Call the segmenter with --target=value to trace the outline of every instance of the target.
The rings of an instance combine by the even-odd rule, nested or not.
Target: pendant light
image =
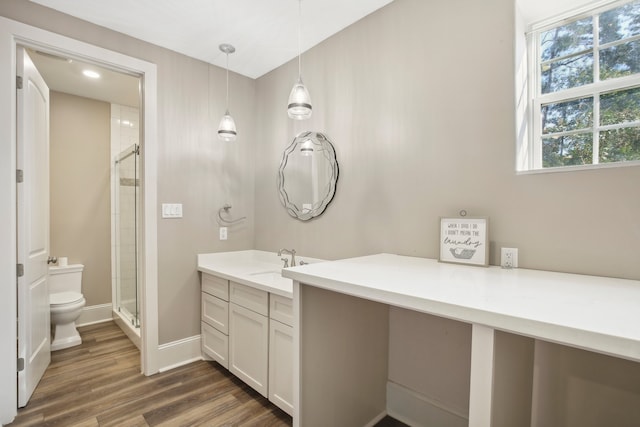
[[[220,122],[218,130],[218,136],[220,140],[227,141],[235,141],[237,135],[235,122],[232,116],[230,115],[228,105],[229,107],[229,54],[234,53],[236,48],[229,44],[220,44],[219,49],[226,54],[226,111]]]
[[[302,17],[301,6],[302,0],[299,0],[299,11],[298,34],[298,67],[299,69],[298,80],[292,89],[289,97],[288,106],[288,116],[293,119],[300,120],[308,119],[312,113],[312,107],[309,93],[302,81],[301,72],[301,31]]]
[[[312,139],[306,139],[301,145],[300,152],[302,156],[307,157],[312,156],[314,151],[313,144],[314,143],[310,140]]]

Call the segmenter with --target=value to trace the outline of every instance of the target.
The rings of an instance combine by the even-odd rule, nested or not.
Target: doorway
[[[0,244],[0,273],[3,283],[9,284],[15,281],[17,259],[16,244],[16,210],[15,189],[17,184],[16,171],[16,70],[15,66],[16,48],[20,45],[57,55],[83,59],[105,67],[141,76],[143,115],[141,124],[143,128],[142,137],[141,179],[143,186],[141,197],[141,238],[140,245],[141,325],[143,329],[141,340],[141,369],[146,376],[158,372],[157,253],[157,221],[155,213],[157,202],[157,149],[156,145],[157,125],[157,70],[154,64],[4,18],[0,17],[0,83],[0,99],[7,100],[0,115],[0,154],[2,170],[8,179],[0,181],[0,197],[3,201],[0,211],[0,217],[9,237]],[[0,357],[0,370],[1,386],[0,422],[11,419],[17,410],[17,392],[14,381],[18,367],[15,355],[7,352]],[[5,346],[15,347],[17,326],[16,289],[12,286],[6,286],[6,297],[0,305],[0,339]]]
[[[82,268],[82,295],[87,303],[75,323],[76,327],[114,319],[120,327],[127,328],[127,336],[140,348],[140,323],[138,319],[137,264],[137,207],[134,202],[141,184],[136,175],[138,162],[126,162],[127,169],[115,168],[114,163],[122,146],[133,142],[136,147],[134,154],[138,158],[137,144],[140,140],[140,76],[126,74],[67,56],[61,56],[35,49],[24,50],[49,89],[49,124],[43,134],[49,134],[49,165],[42,170],[49,171],[48,196],[42,198],[50,215],[47,230],[51,247],[46,252],[58,266],[65,264],[78,265]],[[29,329],[36,332],[40,330],[28,315],[29,309],[23,309],[24,317],[19,310],[19,325],[23,326],[18,340],[20,356],[25,360],[25,369],[19,373],[19,379],[35,377],[36,384],[40,377],[31,372],[29,361]],[[38,217],[35,210],[21,214],[18,210],[18,248],[23,240],[31,240],[20,225],[23,219]],[[112,289],[112,285],[128,284],[125,307],[118,305],[123,299],[121,289]],[[30,83],[18,91],[19,99],[32,93],[31,88],[35,83]],[[119,322],[126,306],[134,324]],[[18,109],[18,122],[36,122],[28,119],[31,109],[24,111],[25,120],[21,120],[23,109]],[[19,407],[27,403],[23,392],[19,381]],[[116,187],[115,174],[118,170],[122,181],[128,185]],[[26,193],[28,180],[18,186],[18,194]],[[31,300],[18,297],[19,309]],[[28,178],[33,172],[25,169],[24,173]],[[128,200],[131,188],[134,200]],[[18,132],[20,153],[20,135],[25,132]],[[129,177],[128,168],[134,174]]]
[[[88,303],[75,326],[81,326],[113,318],[135,344],[140,349],[140,303],[138,283],[139,197],[141,189],[139,175],[140,139],[140,76],[125,74],[90,63],[31,49],[27,51],[51,91],[50,126],[50,165],[51,254],[55,257],[68,257],[69,262],[83,265],[83,295]]]

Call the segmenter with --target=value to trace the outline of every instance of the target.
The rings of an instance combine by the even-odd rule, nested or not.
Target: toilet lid
[[[83,297],[81,293],[69,291],[70,292],[62,292],[50,294],[50,305],[54,305],[67,304],[75,302],[82,299]]]

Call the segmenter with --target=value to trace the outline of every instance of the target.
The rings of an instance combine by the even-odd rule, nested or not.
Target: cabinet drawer
[[[221,332],[228,335],[229,303],[216,297],[203,292],[202,295],[202,321],[203,321],[214,327]]]
[[[293,326],[293,302],[291,298],[288,298],[278,295],[271,294],[270,299],[270,318],[290,326]]]
[[[268,311],[269,307],[268,304],[269,298],[267,292],[247,286],[231,281],[230,284],[230,300],[236,304],[251,310],[264,316],[268,316]]]
[[[228,336],[222,333],[216,329],[204,322],[201,322],[201,331],[202,349],[206,356],[207,355],[227,369],[229,368],[228,355]]]
[[[229,281],[215,276],[204,273],[202,273],[202,291],[217,297],[226,301],[230,300],[229,299]]]

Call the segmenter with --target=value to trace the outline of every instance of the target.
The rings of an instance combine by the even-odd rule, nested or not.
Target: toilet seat
[[[65,305],[75,303],[83,299],[83,294],[76,292],[69,291],[65,292],[54,293],[50,294],[50,305],[53,306]]]

